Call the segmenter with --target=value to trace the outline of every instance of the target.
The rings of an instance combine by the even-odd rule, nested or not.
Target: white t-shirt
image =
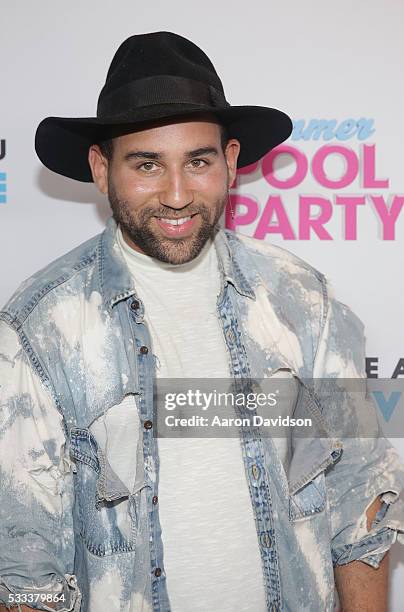
[[[266,608],[262,569],[258,541],[242,456],[240,440],[236,438],[157,438],[160,463],[158,499],[168,594],[173,612],[264,612]],[[169,378],[229,378],[229,359],[217,310],[216,303],[220,288],[220,275],[215,247],[210,239],[196,259],[184,264],[173,265],[162,262],[134,250],[125,241],[118,226],[117,240],[134,279],[137,292],[145,307],[145,320],[151,335],[153,352],[157,359],[156,377]]]

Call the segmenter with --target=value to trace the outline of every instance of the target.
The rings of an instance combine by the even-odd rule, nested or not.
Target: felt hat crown
[[[236,138],[242,143],[237,167],[246,166],[258,160],[267,152],[288,138],[292,130],[292,122],[285,113],[277,109],[259,106],[232,106],[226,99],[222,83],[210,59],[197,45],[182,36],[169,32],[156,32],[131,36],[120,45],[113,58],[103,87],[99,95],[96,117],[67,118],[57,117],[46,117],[38,126],[35,138],[35,149],[42,163],[52,171],[80,181],[89,182],[93,181],[88,159],[88,150],[91,145],[107,137],[112,137],[138,129],[153,121],[203,113],[213,113],[221,124],[225,126],[230,138]]]

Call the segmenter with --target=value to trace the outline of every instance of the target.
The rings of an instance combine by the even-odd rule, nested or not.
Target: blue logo
[[[6,183],[7,177],[5,172],[0,172],[0,204],[7,202],[7,185]],[[4,159],[6,155],[6,139],[0,139],[0,160]]]
[[[379,408],[383,415],[385,421],[388,422],[390,419],[401,397],[401,392],[393,391],[387,399],[382,391],[376,391],[376,390],[372,392],[376,402]]]
[[[7,201],[7,193],[6,195],[7,188],[6,177],[6,173],[2,172],[0,172],[0,204],[2,203],[6,203]]]

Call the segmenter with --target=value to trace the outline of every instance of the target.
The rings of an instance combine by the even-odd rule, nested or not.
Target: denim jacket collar
[[[133,277],[123,259],[116,240],[117,223],[112,215],[107,221],[105,230],[101,233],[97,249],[97,256],[99,284],[104,304],[110,311],[116,303],[131,296],[136,294],[136,290]],[[220,271],[223,284],[229,282],[233,285],[240,295],[255,299],[255,294],[250,284],[241,270],[236,260],[233,256],[226,232],[216,225],[213,241],[218,257]]]

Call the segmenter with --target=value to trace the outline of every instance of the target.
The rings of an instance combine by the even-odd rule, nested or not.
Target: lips
[[[190,220],[192,216],[193,215],[185,217],[173,219],[165,218],[158,218],[159,220],[169,224],[172,225],[180,225]]]
[[[189,215],[181,218],[167,218],[155,217],[158,225],[163,231],[167,236],[183,236],[191,232],[196,223],[196,218],[199,213],[194,213],[193,215]]]

